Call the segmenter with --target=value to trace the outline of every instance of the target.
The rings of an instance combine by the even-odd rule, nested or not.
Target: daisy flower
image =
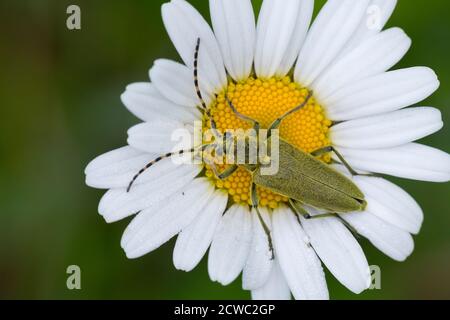
[[[414,142],[441,129],[443,125],[440,110],[430,107],[411,107],[431,95],[440,86],[436,74],[426,66],[391,70],[410,48],[411,40],[400,28],[383,29],[394,9],[397,0],[328,0],[312,23],[314,0],[264,0],[257,21],[250,0],[209,0],[212,28],[191,4],[183,0],[172,0],[161,7],[165,27],[184,64],[164,59],[156,61],[150,71],[150,82],[130,84],[122,96],[123,105],[144,122],[128,130],[128,145],[103,155],[92,161],[86,169],[86,183],[91,187],[109,189],[100,201],[99,211],[108,223],[134,216],[123,236],[121,245],[130,259],[138,258],[156,249],[173,237],[177,236],[173,257],[175,268],[190,272],[208,251],[208,270],[211,280],[230,285],[242,272],[243,289],[250,290],[254,299],[303,299],[329,299],[329,294],[323,270],[324,266],[349,290],[359,293],[368,288],[370,281],[369,266],[362,249],[352,233],[358,233],[395,261],[403,261],[413,252],[413,236],[419,232],[423,219],[422,210],[411,195],[382,177],[351,175],[336,162],[342,162],[332,153],[323,154],[319,160],[344,174],[356,184],[365,196],[367,204],[365,211],[341,214],[319,219],[306,219],[295,214],[289,205],[287,197],[259,187],[257,191],[261,215],[250,209],[251,175],[241,167],[224,180],[218,179],[209,163],[185,164],[165,159],[144,170],[150,162],[172,151],[177,143],[172,139],[173,132],[181,128],[192,130],[193,121],[201,121],[204,130],[213,118],[218,132],[249,127],[228,105],[228,98],[240,113],[257,120],[266,128],[279,116],[305,102],[304,108],[286,118],[280,128],[280,137],[297,148],[309,153],[327,146],[334,146],[356,171],[433,182],[450,181],[450,156],[442,151]],[[204,112],[194,84],[194,65],[198,62],[196,78],[208,112]],[[197,60],[193,59],[199,38],[201,42]],[[128,189],[130,181],[139,173],[132,188]],[[307,207],[312,216],[320,210]],[[309,91],[314,95],[306,102]]]

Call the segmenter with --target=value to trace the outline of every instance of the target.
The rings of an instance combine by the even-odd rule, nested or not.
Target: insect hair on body
[[[200,37],[196,44],[194,59],[194,83],[197,95],[200,101],[200,108],[209,122],[210,132],[213,137],[212,141],[189,149],[168,153],[157,158],[148,164],[135,175],[127,188],[128,193],[132,186],[142,173],[158,162],[176,155],[203,153],[215,154],[216,158],[203,160],[212,170],[217,179],[224,180],[234,174],[239,168],[243,168],[251,174],[251,206],[256,212],[263,228],[266,232],[271,250],[273,254],[270,232],[260,213],[257,187],[261,187],[287,198],[288,202],[294,213],[307,219],[316,218],[321,218],[365,210],[367,204],[364,195],[358,187],[348,178],[317,158],[327,153],[334,152],[341,164],[345,166],[352,176],[359,175],[345,160],[343,156],[332,146],[327,146],[310,153],[306,153],[279,137],[278,130],[287,117],[303,109],[312,97],[314,92],[309,91],[304,101],[299,105],[279,117],[266,129],[262,129],[260,124],[257,120],[240,113],[230,99],[225,95],[226,103],[236,117],[250,124],[254,134],[249,136],[242,136],[227,132],[223,133],[219,132],[211,112],[203,98],[199,85],[198,66],[198,59],[200,47]],[[235,146],[238,141],[243,145],[244,155],[237,161],[226,161],[227,167],[220,173],[216,166],[216,160],[227,155],[227,160],[239,158],[239,148]],[[306,210],[305,205],[327,212],[323,214],[313,216]],[[271,150],[271,155],[264,155],[260,151],[261,146]],[[256,161],[250,161],[255,159],[257,153]]]

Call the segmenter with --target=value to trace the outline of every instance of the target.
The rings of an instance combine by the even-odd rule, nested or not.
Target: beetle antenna
[[[200,42],[201,42],[200,38],[198,38],[195,50],[194,59],[194,81],[196,92],[197,95],[200,100],[202,107],[202,109],[207,113],[208,109],[205,101],[204,100],[200,89],[198,75],[198,62],[200,46]]]
[[[201,108],[205,112],[206,116],[210,119],[210,126],[214,133],[215,137],[220,137],[220,134],[218,133],[216,123],[214,119],[211,114],[211,110],[208,108],[206,103],[203,98],[200,87],[199,82],[198,65],[200,46],[201,41],[198,37],[197,40],[194,57],[194,82],[196,93],[201,103]]]
[[[226,94],[225,97],[225,98],[228,105],[233,113],[240,119],[249,123],[253,124],[253,128],[257,130],[255,131],[259,131],[260,127],[260,123],[256,120],[243,114],[239,112],[233,103]]]
[[[308,93],[305,99],[301,104],[287,112],[280,117],[275,120],[271,125],[268,131],[269,131],[269,133],[273,130],[279,128],[283,120],[292,114],[297,112],[304,108],[308,103],[310,99],[311,99],[313,95],[313,91],[308,91]]]
[[[175,152],[168,153],[155,159],[150,162],[136,174],[130,182],[127,189],[127,193],[129,193],[131,189],[131,188],[135,182],[139,177],[141,175],[147,170],[154,165],[159,162],[172,156],[177,155],[181,156],[181,155],[195,152],[196,148],[190,148],[192,149],[182,150]]]

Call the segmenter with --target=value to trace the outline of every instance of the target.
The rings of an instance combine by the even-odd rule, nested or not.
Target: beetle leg
[[[149,169],[157,163],[161,161],[176,155],[182,156],[182,155],[190,153],[194,155],[195,157],[195,153],[199,151],[202,151],[211,146],[213,146],[210,144],[205,144],[200,146],[189,149],[176,151],[177,152],[171,152],[164,155],[158,157],[150,162],[137,173],[132,179],[129,184],[127,188],[127,194],[131,189],[133,185],[136,181],[145,171]]]
[[[215,176],[217,177],[219,176],[219,172],[217,168],[216,164],[214,161],[214,159],[212,159],[207,155],[203,155],[203,161],[208,165],[209,165]],[[209,146],[214,148],[215,144],[213,144]],[[204,152],[205,151],[206,152],[209,148],[205,148]]]
[[[236,166],[235,164],[230,166],[221,173],[218,177],[220,180],[224,180],[231,176],[234,172],[235,173],[238,168],[239,168],[237,164]]]
[[[221,173],[217,168],[217,166],[213,159],[207,158],[209,157],[204,157],[204,161],[209,165],[214,174],[216,178],[220,180],[224,180],[233,174],[239,167],[235,164],[231,165],[223,171]],[[212,147],[217,149],[218,148],[217,144],[210,144],[204,148],[205,150]]]
[[[310,219],[311,217],[311,216],[303,207],[301,203],[292,199],[289,199],[289,203],[291,207],[296,214],[298,216],[302,216],[306,219]]]
[[[326,146],[311,153],[312,156],[317,157],[331,152],[335,153],[338,158],[347,169],[350,173],[350,174],[354,176],[360,174],[354,170],[348,163],[342,155],[332,146]]]
[[[274,255],[273,244],[269,227],[267,225],[261,215],[258,204],[259,202],[257,192],[256,184],[253,183],[251,189],[252,209],[253,207],[256,211],[257,215],[263,229],[266,234],[268,241],[269,249],[271,253],[271,260],[273,260],[274,259]]]
[[[315,157],[320,156],[324,154],[332,152],[335,153],[338,158],[350,173],[353,176],[376,176],[372,174],[362,174],[353,169],[345,159],[340,152],[338,152],[336,148],[332,146],[327,146],[325,147],[317,150],[311,153],[311,155]]]
[[[311,215],[307,218],[304,218],[308,220],[317,219],[332,217],[336,217],[338,215],[335,213],[325,213],[321,214],[312,216]]]
[[[338,215],[335,213],[326,213],[315,215],[313,216],[306,211],[300,202],[296,201],[292,199],[289,199],[289,204],[290,202],[291,207],[297,215],[297,216],[301,216],[305,219],[307,220],[314,219],[332,217],[334,217]]]
[[[213,170],[216,176],[219,180],[224,180],[231,176],[234,172],[235,173],[238,168],[239,168],[238,165],[232,165],[227,168],[223,171],[222,172],[218,172],[217,167],[216,169],[215,165],[212,165]]]
[[[309,91],[309,92],[305,100],[298,106],[285,113],[285,114],[275,120],[271,125],[268,130],[269,131],[268,135],[268,139],[271,135],[271,131],[279,128],[283,120],[292,114],[299,111],[304,108],[312,97],[313,95],[313,91]]]

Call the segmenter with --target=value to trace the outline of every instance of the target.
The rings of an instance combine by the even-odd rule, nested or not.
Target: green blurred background
[[[127,260],[119,244],[121,234],[129,221],[108,225],[97,213],[98,202],[103,192],[85,187],[83,170],[89,161],[99,154],[125,145],[127,128],[138,122],[121,104],[119,96],[129,82],[147,81],[147,72],[155,59],[165,57],[180,60],[163,27],[159,9],[164,0],[93,1],[37,0],[1,0],[0,5],[0,75],[0,298],[59,299],[90,299],[95,298],[132,299],[248,299],[250,294],[240,289],[240,280],[225,288],[209,280],[205,260],[195,271],[188,273],[176,271],[172,263],[173,241],[139,260]],[[450,184],[435,184],[394,179],[417,199],[425,211],[425,221],[422,232],[416,238],[416,250],[405,263],[394,262],[362,240],[370,264],[378,264],[382,270],[382,290],[367,291],[359,296],[350,293],[327,273],[332,299],[450,299]],[[401,26],[413,38],[413,46],[400,66],[430,65],[438,74],[441,81],[441,89],[423,104],[441,108],[447,126],[437,134],[426,139],[425,143],[449,151],[450,95],[450,18],[450,0],[399,0],[399,4],[389,24]],[[65,27],[66,9],[69,4],[78,4],[82,11],[82,31],[70,31]],[[66,287],[66,267],[74,263],[82,268],[82,290],[69,291]],[[208,0],[191,0],[204,15],[208,17]],[[254,1],[255,7],[260,7],[260,1]],[[324,1],[316,0],[319,8]]]

